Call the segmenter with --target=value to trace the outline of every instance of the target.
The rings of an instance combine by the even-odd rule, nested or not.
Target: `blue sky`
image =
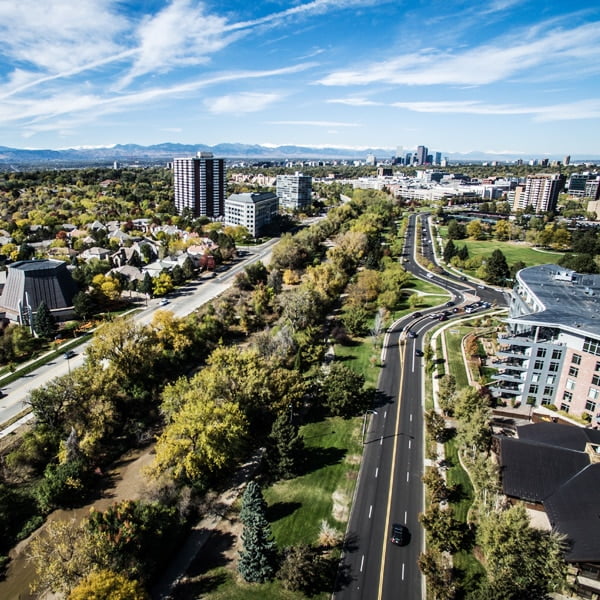
[[[443,152],[480,151],[528,155],[559,154],[598,156],[600,125],[600,5],[596,2],[569,3],[534,0],[334,0],[253,2],[177,0],[0,0],[0,145],[24,148],[61,148],[129,143],[150,144],[165,142],[216,144],[221,142],[278,145],[286,144],[342,147],[415,148],[419,143]]]

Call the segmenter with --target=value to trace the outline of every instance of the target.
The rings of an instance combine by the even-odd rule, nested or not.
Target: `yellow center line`
[[[400,383],[398,397],[398,405],[396,417],[396,422],[390,478],[390,484],[388,498],[385,526],[382,549],[382,555],[379,583],[378,596],[378,600],[382,600],[386,555],[388,544],[387,537],[390,525],[391,505],[394,485],[392,479],[395,468],[399,435],[400,419],[400,413],[402,398],[403,383],[405,368],[404,369],[406,350],[406,345],[404,345],[404,351],[399,353],[400,357],[401,373]]]

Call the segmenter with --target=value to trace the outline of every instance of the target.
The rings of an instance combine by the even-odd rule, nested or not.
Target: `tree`
[[[425,412],[425,423],[428,432],[435,441],[442,443],[446,441],[447,431],[445,425],[445,419],[435,411],[433,410]]]
[[[467,236],[466,232],[466,228],[464,224],[458,223],[455,219],[449,220],[447,233],[449,238],[454,240],[463,239]]]
[[[150,598],[139,581],[129,579],[123,575],[107,569],[103,569],[93,571],[83,578],[77,586],[72,589],[67,600],[146,600]]]
[[[460,249],[459,248],[456,255],[461,261],[465,261],[469,259],[469,254],[468,249],[466,245],[462,245]]]
[[[451,259],[456,255],[458,251],[451,237],[447,242],[444,248],[443,254],[443,258],[446,263],[450,263]]]
[[[363,412],[370,406],[371,399],[364,389],[365,378],[351,369],[338,362],[333,362],[329,368],[328,372],[322,383],[322,387],[325,405],[329,410],[330,414],[347,418],[354,416]]]
[[[440,408],[447,414],[451,412],[453,404],[454,396],[456,392],[456,379],[454,375],[450,374],[445,374],[439,381],[438,396],[439,400],[438,400]]]
[[[275,478],[287,479],[298,475],[304,459],[305,447],[303,439],[299,434],[297,425],[294,424],[290,414],[282,413],[277,418],[274,423],[269,436],[267,448],[267,462],[269,466],[269,475]]]
[[[493,285],[499,285],[501,286],[505,284],[506,280],[510,275],[510,271],[505,257],[501,250],[495,249],[488,260],[486,265],[487,281]]]
[[[34,317],[34,330],[38,336],[48,340],[53,339],[56,329],[56,322],[49,309],[46,303],[43,300],[38,307]]]
[[[422,480],[429,492],[430,496],[430,501],[435,504],[448,499],[449,491],[442,476],[436,467],[426,467],[426,471],[422,478]]]
[[[192,483],[206,481],[235,459],[245,440],[247,433],[247,425],[246,420],[237,403],[229,402],[218,403],[212,399],[206,397],[187,402],[173,418],[172,422],[165,428],[156,445],[156,456],[150,472],[155,478],[163,473],[169,473],[174,480]]]
[[[273,538],[270,525],[266,518],[266,506],[259,484],[252,480],[247,486],[242,498],[242,507],[239,515],[243,525],[242,539],[243,548],[240,552],[238,564],[238,571],[245,581],[250,582],[263,583],[272,579],[276,570],[277,551],[275,542]]]
[[[478,240],[482,239],[484,235],[482,225],[480,219],[474,219],[467,224],[466,229],[467,236],[473,239]]]
[[[156,277],[152,280],[152,292],[153,296],[163,296],[167,294],[172,291],[174,286],[172,277],[169,273],[163,272]]]
[[[500,241],[504,241],[509,239],[511,231],[509,220],[501,219],[496,222],[493,228],[495,238]]]
[[[144,277],[141,284],[139,288],[140,291],[148,296],[152,297],[153,293],[153,289],[152,278],[149,272],[145,272]],[[141,248],[147,247],[146,245]]]
[[[529,519],[523,505],[519,504],[500,512],[492,511],[483,519],[478,531],[480,541],[486,560],[486,569],[488,576],[488,591],[496,594],[488,597],[514,600],[522,598],[541,600],[551,592],[559,591],[565,583],[566,565],[563,558],[564,546],[564,538],[555,532],[541,530],[530,526]]]
[[[455,518],[452,508],[441,509],[439,504],[431,504],[425,513],[419,514],[419,520],[428,533],[432,546],[440,551],[453,553],[463,548],[465,540],[465,526]]]
[[[322,577],[320,556],[315,549],[307,545],[299,545],[286,549],[282,563],[277,575],[278,579],[280,579],[284,588],[288,590],[301,592],[307,595],[314,595],[319,589],[319,581]]]
[[[94,303],[92,299],[88,293],[82,291],[78,291],[75,295],[73,299],[73,305],[75,314],[81,319],[86,320],[93,314],[94,310]]]
[[[32,563],[36,574],[36,579],[32,587],[39,592],[67,593],[78,584],[81,579],[103,562],[103,557],[94,540],[92,533],[82,524],[76,524],[74,519],[70,521],[50,521],[46,526],[44,535],[36,536],[28,546],[28,556]]]
[[[361,336],[366,333],[369,316],[369,312],[364,307],[359,304],[352,304],[346,307],[345,307],[342,315],[341,320],[348,332],[352,335],[357,336]]]

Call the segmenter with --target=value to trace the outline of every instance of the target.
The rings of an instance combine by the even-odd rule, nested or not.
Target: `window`
[[[595,371],[598,372],[600,371],[600,361],[597,361],[595,367]]]
[[[546,349],[544,348],[539,348],[538,347],[536,356],[539,357],[545,357],[546,355]]]
[[[596,402],[595,402],[591,400],[587,400],[585,406],[585,410],[587,410],[593,412],[596,410]]]
[[[541,402],[542,405],[547,406],[551,405],[551,400],[547,398],[543,398]]]
[[[557,372],[559,368],[559,363],[555,362],[551,362],[549,366],[549,371],[552,372]]]
[[[560,359],[562,356],[562,350],[560,349],[554,349],[552,353],[552,359]]]
[[[578,367],[571,366],[569,369],[568,374],[568,375],[573,377],[577,377],[578,375],[579,370]]]
[[[534,395],[536,395],[538,392],[538,385],[536,384],[531,384],[529,387],[529,394]]]
[[[599,390],[594,388],[590,388],[588,392],[588,396],[587,396],[589,399],[596,400],[600,397],[600,392]]]
[[[569,411],[569,405],[567,404],[561,404],[560,409],[560,410],[565,412],[568,413]]]
[[[571,390],[571,391],[575,389],[575,385],[576,383],[575,381],[571,379],[567,379],[566,385],[565,386],[567,390]]]
[[[599,374],[595,374],[592,378],[592,385],[599,386],[600,386],[600,376]]]
[[[570,402],[572,399],[573,395],[571,392],[567,391],[566,390],[563,394],[563,400]]]
[[[549,385],[553,385],[555,384],[556,376],[554,375],[548,375],[546,379],[546,384]]]
[[[543,369],[544,362],[541,360],[536,360],[534,365],[534,369],[539,370]]]
[[[532,373],[531,382],[534,383],[538,383],[540,378],[540,376],[538,373],[534,373],[533,375]]]
[[[575,354],[573,354],[571,362],[574,364],[579,365],[581,362],[581,355]]]
[[[586,337],[584,342],[583,351],[600,357],[600,341],[589,338]]]
[[[544,389],[543,395],[546,396],[550,396],[552,395],[554,390],[553,386],[546,386]]]

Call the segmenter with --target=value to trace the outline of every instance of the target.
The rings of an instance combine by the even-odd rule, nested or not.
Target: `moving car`
[[[162,299],[161,299],[159,304],[160,306],[164,306],[168,304],[169,304],[169,300],[165,298],[164,298]]]
[[[415,354],[418,358],[419,357],[425,356],[424,355],[423,351],[419,349],[415,349]]]
[[[408,541],[408,532],[405,526],[398,524],[392,524],[392,531],[390,541],[394,544],[401,546],[405,545]]]
[[[411,330],[408,331],[408,336],[411,338],[417,338],[418,336],[419,335],[415,332]]]
[[[69,359],[75,356],[75,352],[73,350],[69,350],[64,353],[64,357],[65,359]]]

